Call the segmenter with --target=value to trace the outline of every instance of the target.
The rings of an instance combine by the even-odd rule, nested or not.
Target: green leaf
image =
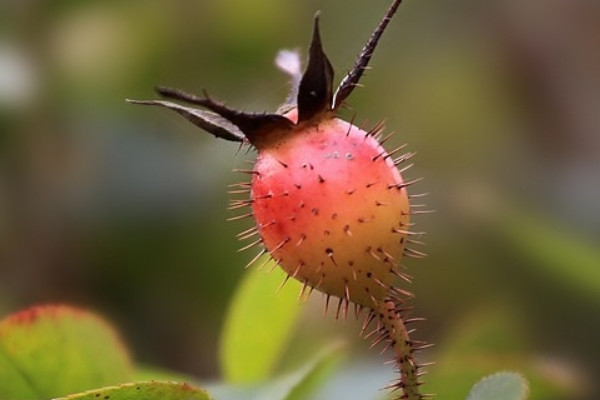
[[[311,361],[298,371],[285,379],[289,388],[289,392],[280,400],[304,400],[331,375],[337,366],[341,358],[342,344],[338,343],[325,349]]]
[[[54,400],[97,400],[101,399],[120,400],[211,400],[211,397],[205,391],[185,383],[153,381],[144,382],[130,383],[88,391],[59,398]]]
[[[529,392],[529,385],[525,378],[520,374],[512,372],[501,372],[487,376],[474,385],[466,400],[525,400]]]
[[[310,398],[311,393],[332,373],[339,362],[342,352],[342,343],[336,343],[324,349],[316,356],[297,370],[293,372],[271,380],[263,384],[250,386],[246,385],[239,386],[225,385],[219,385],[210,387],[210,392],[221,400],[260,400],[264,399],[275,400],[297,400]]]
[[[0,320],[0,399],[18,400],[23,399],[28,400],[50,398],[129,380],[132,372],[131,362],[128,354],[113,329],[103,320],[92,313],[66,306],[46,305],[29,308]]]
[[[271,260],[261,269],[254,268],[247,273],[240,285],[230,305],[224,328],[220,350],[220,357],[224,376],[230,383],[247,383],[258,382],[269,377],[280,358],[294,331],[301,309],[298,299],[300,284],[292,279],[278,292],[278,288],[287,276],[280,268],[267,272],[274,266]],[[267,259],[257,260],[259,265]]]

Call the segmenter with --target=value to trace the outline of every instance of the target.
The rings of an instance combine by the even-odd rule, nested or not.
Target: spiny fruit
[[[232,201],[232,209],[250,207],[250,211],[235,218],[254,217],[257,225],[239,235],[242,239],[254,239],[246,248],[262,244],[266,252],[292,277],[327,295],[327,305],[331,296],[338,297],[338,316],[341,308],[346,314],[350,303],[369,310],[364,327],[377,320],[377,327],[369,336],[374,336],[375,343],[386,341],[395,354],[401,377],[389,387],[402,390],[401,398],[414,400],[426,397],[419,392],[421,370],[414,358],[415,351],[425,347],[424,343],[411,340],[406,325],[405,314],[405,300],[413,295],[401,287],[410,280],[401,263],[403,256],[422,257],[423,253],[405,246],[410,243],[419,244],[412,236],[420,234],[411,230],[410,215],[418,213],[409,202],[407,187],[416,181],[404,181],[398,166],[414,154],[407,153],[393,159],[404,147],[388,152],[381,146],[387,138],[381,139],[383,123],[367,131],[336,117],[336,112],[357,85],[379,40],[402,0],[395,0],[365,45],[351,69],[333,92],[333,69],[322,48],[317,13],[315,20],[307,68],[301,74],[299,56],[292,52],[281,52],[277,60],[278,66],[293,77],[294,89],[287,102],[275,113],[254,114],[235,110],[215,101],[206,94],[200,97],[174,89],[161,87],[156,90],[161,96],[201,106],[205,109],[190,108],[168,101],[130,101],[137,104],[157,105],[177,112],[198,126],[219,138],[251,144],[259,151],[253,170],[242,171],[251,174],[251,182],[239,184],[236,193],[249,193],[249,198]]]
[[[371,308],[380,300],[388,296],[395,276],[407,277],[400,271],[398,262],[402,256],[410,210],[405,185],[393,161],[373,136],[374,132],[365,132],[340,119],[327,118],[314,125],[302,126],[275,145],[260,150],[253,172],[251,195],[252,210],[262,242],[279,265],[291,276],[330,295]],[[293,122],[295,116],[287,115]]]

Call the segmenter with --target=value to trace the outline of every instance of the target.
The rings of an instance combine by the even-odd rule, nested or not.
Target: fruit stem
[[[379,320],[380,323],[387,333],[387,340],[390,348],[394,351],[396,364],[400,373],[400,378],[388,387],[395,390],[401,389],[404,394],[396,399],[419,400],[423,398],[419,392],[419,386],[422,384],[419,381],[419,367],[416,363],[414,357],[415,348],[409,336],[409,332],[407,329],[396,301],[392,299],[387,299],[377,303]]]

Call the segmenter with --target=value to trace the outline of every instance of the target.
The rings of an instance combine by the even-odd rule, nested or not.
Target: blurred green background
[[[324,45],[339,77],[343,76],[390,1],[384,0],[259,0],[35,1],[3,0],[0,4],[0,307],[2,315],[35,302],[67,302],[99,310],[115,322],[139,360],[209,379],[218,377],[217,346],[227,304],[252,254],[235,252],[240,246],[234,235],[249,225],[229,221],[227,186],[244,178],[230,170],[245,167],[254,154],[238,150],[238,145],[217,140],[167,111],[127,105],[124,98],[153,98],[152,88],[159,83],[198,92],[205,88],[215,97],[245,110],[274,110],[287,94],[287,78],[273,67],[273,57],[280,48],[307,49],[313,12],[321,10]],[[416,316],[428,317],[417,336],[442,345],[467,326],[491,319],[519,332],[514,344],[536,369],[570,392],[565,398],[599,398],[600,312],[600,3],[592,0],[506,0],[406,1],[383,39],[361,88],[354,92],[343,115],[367,127],[383,119],[395,134],[389,148],[406,142],[419,155],[407,176],[427,178],[413,190],[433,193],[424,200],[437,214],[418,218],[419,230],[426,230],[428,259],[407,261],[414,278]],[[358,341],[352,352],[367,351],[352,322],[334,324],[330,315],[323,323],[320,296],[314,295],[298,333],[297,343],[338,335]]]

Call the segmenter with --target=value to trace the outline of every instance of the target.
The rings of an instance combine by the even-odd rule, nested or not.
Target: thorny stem
[[[394,300],[387,299],[377,303],[378,310],[376,310],[379,317],[379,323],[385,328],[388,343],[394,352],[397,366],[400,373],[400,379],[389,386],[395,390],[400,388],[403,394],[397,399],[416,400],[420,400],[424,398],[419,392],[419,367],[416,363],[413,356],[415,349],[411,340],[406,326]]]

